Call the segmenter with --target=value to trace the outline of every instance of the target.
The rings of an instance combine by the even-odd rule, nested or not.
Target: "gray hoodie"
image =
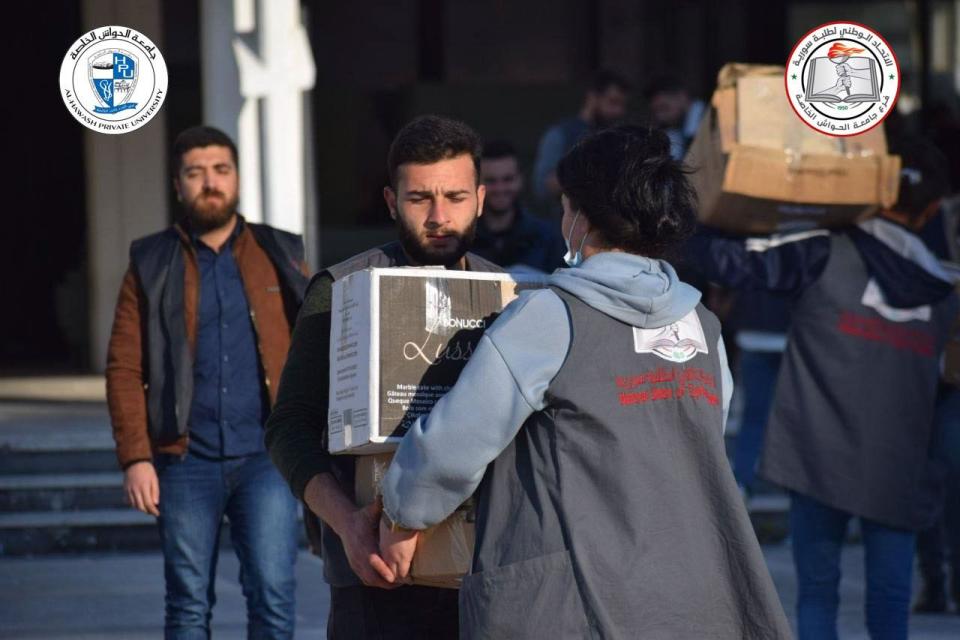
[[[565,361],[571,341],[570,317],[562,300],[550,288],[522,293],[487,330],[453,388],[439,400],[430,413],[416,420],[405,436],[383,481],[384,510],[393,521],[413,529],[424,529],[442,521],[475,492],[488,465],[509,445],[530,414],[545,408],[544,394]],[[604,252],[590,257],[578,268],[556,270],[548,279],[549,285],[568,292],[596,310],[632,326],[648,329],[659,328],[681,319],[696,307],[701,296],[698,290],[680,281],[670,263],[621,252]],[[724,424],[733,387],[722,338],[716,346],[721,363]]]

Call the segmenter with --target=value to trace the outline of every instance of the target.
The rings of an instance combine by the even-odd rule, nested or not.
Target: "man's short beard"
[[[405,253],[417,266],[440,265],[447,267],[451,267],[457,264],[473,244],[475,237],[478,217],[474,217],[469,227],[461,233],[450,234],[456,236],[456,243],[451,249],[439,250],[422,245],[414,231],[410,229],[403,223],[402,218],[398,215],[396,220],[400,243]]]
[[[236,196],[230,200],[225,200],[223,206],[198,206],[199,201],[206,198],[206,194],[201,194],[193,202],[182,204],[191,229],[199,233],[206,233],[223,227],[228,224],[236,212],[238,201]]]

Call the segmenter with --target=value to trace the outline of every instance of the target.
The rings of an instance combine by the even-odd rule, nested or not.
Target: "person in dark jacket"
[[[532,193],[542,203],[556,207],[556,198],[561,194],[555,170],[560,160],[574,144],[591,132],[615,125],[624,119],[627,114],[630,87],[625,78],[611,71],[601,70],[594,75],[585,93],[579,114],[564,119],[550,126],[544,133],[539,142],[532,173]]]
[[[176,193],[186,213],[172,228],[135,241],[130,248],[130,263],[119,294],[109,348],[106,373],[109,410],[127,497],[133,507],[157,517],[161,537],[166,581],[166,638],[209,637],[221,522],[226,515],[241,568],[241,582],[247,602],[249,637],[292,638],[295,624],[295,564],[297,549],[297,504],[266,454],[262,433],[290,341],[290,330],[307,281],[301,237],[244,220],[236,211],[239,184],[236,149],[227,134],[209,127],[194,127],[179,134],[173,148]]]
[[[960,613],[960,387],[953,375],[940,385],[935,414],[934,436],[931,445],[931,461],[943,470],[944,488],[942,513],[929,528],[918,533],[917,548],[918,569],[922,582],[919,598],[914,604],[914,613],[946,613],[949,609],[949,600],[953,600],[956,613]],[[935,164],[940,170],[941,190],[946,191],[949,184],[950,195],[941,199],[939,207],[929,209],[930,217],[920,216],[903,221],[914,229],[930,250],[942,260],[960,265],[960,176],[951,171],[948,155],[956,160],[959,149],[949,147],[952,135],[933,139],[938,147],[928,143],[924,152],[935,157]],[[891,146],[899,151],[904,146],[921,146],[926,139],[915,136],[891,138]],[[922,187],[922,182],[931,182],[929,175],[913,175],[917,187]]]
[[[396,224],[399,240],[363,253],[321,271],[312,280],[294,330],[290,352],[283,373],[277,403],[267,425],[266,442],[271,456],[297,497],[303,499],[310,510],[304,515],[310,527],[311,546],[320,551],[332,596],[327,635],[332,639],[438,639],[458,637],[458,606],[456,590],[408,585],[393,591],[395,576],[379,556],[376,529],[379,516],[376,505],[360,509],[352,502],[356,459],[349,455],[332,456],[326,446],[329,387],[330,313],[333,282],[354,272],[370,267],[439,265],[451,269],[475,271],[503,271],[495,265],[469,252],[486,193],[479,179],[480,141],[475,132],[462,122],[435,116],[422,116],[404,126],[391,144],[388,159],[389,186],[383,189],[387,207]]]
[[[557,224],[534,216],[524,205],[520,196],[524,183],[516,151],[510,143],[503,141],[493,141],[484,144],[481,165],[481,178],[485,186],[484,215],[480,218],[473,250],[479,255],[503,267],[510,272],[551,272],[562,265],[563,244]]]
[[[733,456],[734,474],[741,489],[749,499],[755,490],[756,468],[761,452],[775,385],[783,352],[786,345],[786,331],[789,320],[789,300],[786,296],[776,295],[763,291],[742,291],[736,295],[732,322],[737,329],[735,337],[738,354],[741,391],[743,395],[743,408]]]
[[[932,199],[917,202],[908,183],[894,211],[845,229],[809,231],[790,235],[745,240],[702,234],[690,241],[689,252],[712,280],[730,288],[770,290],[795,296],[788,341],[778,380],[759,475],[791,491],[791,538],[799,585],[797,607],[800,640],[836,638],[841,549],[849,519],[859,517],[864,540],[867,582],[866,621],[871,638],[907,638],[916,531],[929,526],[938,509],[935,473],[928,461],[941,354],[958,309],[952,278],[915,234],[893,220],[924,213]],[[904,154],[904,181],[924,172],[919,158]]]
[[[384,478],[380,540],[382,557],[399,580],[407,574],[421,530],[439,523],[477,490],[476,546],[471,570],[460,590],[461,638],[715,638],[732,640],[789,638],[789,628],[725,455],[722,434],[732,386],[718,320],[700,304],[700,293],[680,280],[664,256],[686,236],[695,222],[694,195],[664,133],[650,128],[620,127],[593,134],[576,145],[558,165],[568,266],[548,278],[549,288],[521,293],[485,333],[454,387],[406,433]]]

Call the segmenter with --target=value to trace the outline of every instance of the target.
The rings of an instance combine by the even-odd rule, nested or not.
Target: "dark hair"
[[[901,156],[902,165],[898,198],[892,209],[914,218],[924,213],[930,206],[949,193],[951,187],[948,160],[940,150],[927,138],[917,135],[892,135],[889,140],[890,153]]]
[[[687,92],[687,88],[681,80],[675,76],[669,75],[660,75],[651,80],[644,88],[644,97],[648,100],[661,93],[676,93]]]
[[[176,138],[173,145],[172,160],[172,167],[174,175],[178,174],[182,166],[183,155],[192,149],[210,146],[224,146],[230,149],[234,164],[238,166],[238,155],[236,146],[232,139],[224,132],[213,127],[202,125],[189,128],[181,132]]]
[[[412,120],[400,130],[394,139],[388,153],[387,168],[391,186],[396,187],[397,171],[402,164],[430,164],[469,153],[473,161],[478,182],[479,180],[481,149],[481,140],[473,129],[461,121],[436,115],[425,115]]]
[[[619,89],[625,93],[629,92],[631,87],[628,81],[621,75],[615,72],[608,70],[601,70],[594,73],[590,80],[589,91],[598,94],[606,92],[609,88],[614,87]]]
[[[557,169],[557,177],[564,195],[568,198],[573,209],[585,216],[600,235],[599,241],[606,246],[653,258],[664,257],[692,233],[696,223],[696,194],[687,179],[685,168],[670,156],[670,142],[665,133],[656,128],[624,125],[595,133],[583,139],[562,158]]]
[[[517,152],[515,148],[510,142],[503,140],[496,140],[483,144],[482,159],[517,158]]]

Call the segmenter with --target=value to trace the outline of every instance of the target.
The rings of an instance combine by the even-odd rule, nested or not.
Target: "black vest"
[[[854,244],[845,234],[832,235],[830,258],[821,277],[797,301],[767,430],[760,474],[773,482],[835,508],[893,527],[914,530],[925,529],[935,511],[936,482],[927,460],[939,374],[939,360],[957,312],[956,297],[952,294],[929,307],[929,320],[892,321],[863,302],[870,276]]]
[[[184,313],[184,281],[185,269],[183,239],[173,227],[134,241],[130,248],[130,259],[146,302],[144,349],[147,395],[148,434],[153,442],[163,444],[176,441],[187,433],[193,390],[193,358],[188,341]],[[303,263],[303,244],[300,236],[264,225],[244,222],[250,229],[257,243],[266,253],[277,271],[284,299],[292,301],[297,307],[302,303],[307,281],[304,275],[294,266]]]
[[[728,640],[790,638],[790,630],[725,455],[722,425],[721,367],[716,349],[721,329],[716,317],[700,305],[691,314],[699,322],[706,351],[698,350],[684,362],[641,351],[633,328],[592,308],[566,292],[555,289],[570,313],[572,340],[566,360],[547,390],[545,409],[531,415],[509,447],[488,467],[478,494],[477,537],[472,575],[466,576],[461,587],[461,637],[473,639],[536,638],[712,638]]]

